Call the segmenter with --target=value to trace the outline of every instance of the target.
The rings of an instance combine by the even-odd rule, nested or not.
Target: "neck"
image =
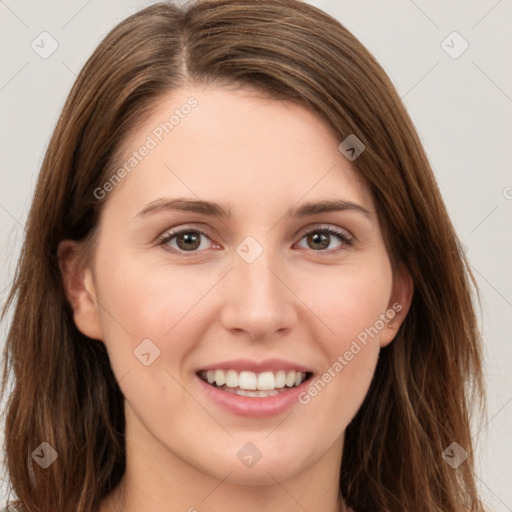
[[[351,512],[340,497],[339,482],[343,440],[343,435],[318,458],[309,457],[312,461],[289,467],[268,462],[281,460],[276,454],[282,452],[282,447],[277,443],[266,448],[269,458],[262,457],[261,461],[250,468],[245,468],[235,456],[232,464],[226,464],[226,453],[236,454],[246,440],[233,438],[221,449],[212,445],[210,458],[192,463],[162,444],[132,415],[127,418],[126,443],[126,470],[118,487],[101,503],[100,512],[196,512],[206,509],[227,512],[259,512],[263,510],[278,510],[282,512],[303,512],[307,510],[321,510],[325,512]],[[268,437],[255,442],[260,446],[269,441]],[[212,462],[216,457],[220,460],[217,468]],[[291,454],[284,454],[287,459],[292,460]]]
[[[111,495],[104,500],[100,507],[100,512],[130,512],[134,508],[130,506],[126,497],[125,480],[123,479],[121,483]],[[348,507],[344,500],[340,495],[338,502],[327,509],[321,509],[327,512],[354,512],[352,508]],[[294,508],[278,509],[280,510],[293,511],[297,510],[298,511],[311,510],[304,507],[298,502]],[[186,509],[180,508],[181,511],[186,510],[189,512],[200,512],[193,507]],[[170,511],[175,509],[170,506],[166,505],[165,510]],[[260,506],[258,501],[254,501],[259,504],[254,510],[261,510]],[[240,505],[236,504],[235,510],[240,510]],[[147,510],[144,508],[140,508],[137,510]],[[243,504],[244,510],[247,510],[244,505]]]
[[[126,487],[129,481],[125,476],[119,485],[102,503],[100,507],[100,512],[157,512],[163,511],[168,512],[200,512],[205,506],[212,507],[212,510],[223,510],[223,512],[233,512],[242,509],[246,512],[259,512],[263,509],[272,510],[279,510],[283,512],[304,512],[304,510],[321,510],[325,512],[353,512],[340,495],[335,499],[328,500],[313,493],[309,496],[294,496],[289,492],[286,481],[279,486],[280,492],[271,492],[266,488],[235,489],[224,481],[217,481],[217,485],[210,488],[209,493],[204,490],[196,494],[202,498],[190,499],[186,504],[177,495],[177,499],[166,502],[160,502],[160,508],[155,508],[151,500],[149,505],[143,502]],[[220,487],[225,487],[224,492],[220,491]]]

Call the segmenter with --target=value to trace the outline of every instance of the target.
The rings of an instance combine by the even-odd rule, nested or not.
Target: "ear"
[[[414,284],[409,272],[405,265],[401,264],[393,273],[393,283],[392,290],[386,314],[387,316],[386,324],[381,333],[380,346],[384,347],[391,343],[395,337],[407,314],[410,308],[414,291]]]
[[[79,242],[71,240],[64,240],[59,244],[57,254],[65,292],[73,310],[74,321],[78,329],[85,335],[91,338],[100,340],[104,339],[100,321],[99,310],[93,278],[92,270],[81,262],[80,253],[80,246]]]

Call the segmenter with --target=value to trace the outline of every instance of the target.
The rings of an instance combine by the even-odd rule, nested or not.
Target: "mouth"
[[[274,396],[283,393],[299,386],[312,378],[313,373],[296,370],[289,370],[265,371],[258,373],[250,371],[237,371],[233,369],[211,369],[209,370],[201,370],[197,372],[198,377],[204,382],[213,387],[223,391],[245,397],[260,398],[265,398]]]

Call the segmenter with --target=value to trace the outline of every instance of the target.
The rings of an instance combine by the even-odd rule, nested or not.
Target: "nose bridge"
[[[234,268],[231,276],[228,297],[224,306],[223,318],[226,328],[243,330],[251,334],[253,338],[266,336],[280,330],[291,328],[295,318],[293,295],[282,281],[286,282],[285,275],[281,276],[284,267],[279,259],[279,252],[261,244],[252,237],[247,237],[237,248],[237,254]]]
[[[275,275],[276,269],[282,268],[274,251],[270,247],[268,243],[264,249],[260,244],[259,248],[254,241],[250,240],[240,245],[237,252],[242,254],[235,265],[236,276],[239,280],[240,290],[239,296],[241,300],[251,303],[255,307],[259,308],[264,307],[270,308],[276,302],[280,302],[285,299],[283,291],[283,285]],[[245,253],[241,252],[248,246],[249,252]],[[274,269],[273,273],[270,269]]]
[[[270,269],[280,267],[276,262],[276,258],[270,255],[270,251],[265,251],[253,261],[250,263],[240,258],[235,265],[235,270],[241,286],[241,296],[256,302],[263,298],[267,304],[275,300],[282,294],[282,284],[277,278],[274,272]]]

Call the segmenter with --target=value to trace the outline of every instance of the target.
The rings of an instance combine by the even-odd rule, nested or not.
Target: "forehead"
[[[288,203],[288,208],[301,199],[338,198],[354,201],[373,209],[369,191],[354,167],[338,149],[339,142],[326,123],[307,108],[294,102],[271,99],[254,90],[225,87],[206,88],[198,86],[176,90],[161,98],[151,113],[125,140],[114,171],[124,168],[123,177],[111,195],[113,202],[117,194],[139,205],[165,195],[195,196],[231,205],[278,208],[280,204]]]

